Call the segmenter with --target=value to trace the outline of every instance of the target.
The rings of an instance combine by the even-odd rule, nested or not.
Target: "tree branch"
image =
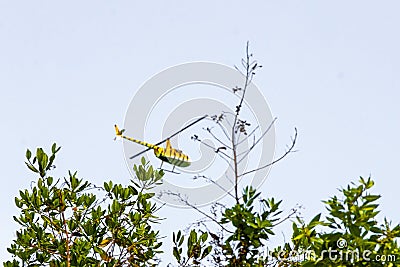
[[[276,117],[275,117],[268,127],[257,140],[253,144],[248,150],[243,152],[237,155],[240,156],[244,154],[246,154],[238,161],[238,165],[244,158],[246,158],[251,151],[263,138],[269,131],[270,130],[277,119]]]
[[[295,127],[295,135],[293,139],[292,138],[292,143],[288,150],[280,157],[279,158],[275,160],[270,163],[255,169],[242,173],[239,177],[245,176],[246,175],[257,171],[268,167],[278,162],[284,158],[290,153],[291,153],[294,148],[295,145],[297,140],[297,130]]]
[[[176,193],[169,190],[163,192],[167,194],[167,195],[171,195],[177,197],[178,197],[178,199],[186,205],[192,208],[203,215],[208,218],[212,221],[214,222],[225,231],[229,233],[234,233],[234,232],[226,228],[216,219],[211,216],[194,205],[190,203],[187,199],[187,197],[185,198],[184,199],[180,193]]]
[[[202,178],[209,182],[213,183],[214,184],[224,191],[226,193],[232,197],[233,198],[235,198],[235,196],[233,195],[218,183],[215,181],[204,175],[198,175],[193,178],[195,179]]]

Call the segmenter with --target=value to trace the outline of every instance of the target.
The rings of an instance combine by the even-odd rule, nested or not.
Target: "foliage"
[[[324,202],[327,206],[328,214],[325,219],[321,219],[321,214],[317,215],[307,224],[301,219],[293,223],[293,236],[292,238],[293,246],[286,244],[285,250],[287,253],[278,255],[278,248],[273,255],[280,258],[280,266],[400,266],[400,248],[396,240],[400,237],[400,225],[391,228],[389,223],[385,217],[383,225],[377,222],[379,195],[374,195],[369,192],[375,183],[369,178],[367,180],[360,178],[359,184],[353,183],[340,191],[343,195],[343,199],[335,196]],[[308,255],[302,263],[293,263],[289,256]],[[290,255],[289,251],[296,252]]]
[[[31,162],[32,152],[27,150],[26,155],[28,168],[40,176],[30,190],[26,189],[19,192],[19,197],[15,197],[15,204],[20,210],[20,215],[13,218],[22,227],[17,232],[17,237],[7,250],[16,258],[3,264],[7,267],[18,266],[42,266],[47,262],[47,266],[151,266],[156,265],[156,256],[162,252],[158,250],[161,244],[158,233],[152,229],[152,224],[158,222],[159,218],[155,214],[157,207],[151,201],[153,194],[146,191],[159,183],[163,175],[162,171],[154,171],[142,158],[142,165],[134,167],[138,182],[132,181],[133,185],[125,186],[111,182],[105,182],[103,187],[97,187],[77,177],[77,173],[69,172],[67,178],[55,179],[48,174],[52,167],[56,154],[60,148],[53,144],[50,157],[40,148],[36,149],[36,154]]]
[[[154,194],[148,191],[161,183],[163,172],[154,170],[143,158],[140,166],[133,166],[137,179],[127,186],[105,182],[102,187],[97,187],[77,177],[77,173],[69,172],[67,178],[55,179],[48,174],[52,169],[56,154],[61,149],[54,144],[50,156],[39,147],[33,159],[31,150],[26,152],[26,164],[31,171],[39,175],[38,179],[30,189],[21,190],[15,200],[15,204],[20,210],[19,216],[14,216],[14,220],[22,227],[8,250],[14,257],[13,261],[7,261],[3,265],[7,267],[22,266],[155,266],[159,263],[157,257],[161,252],[159,248],[161,244],[158,232],[152,229],[152,225],[160,220],[155,214],[158,208],[151,201]],[[398,266],[400,262],[400,248],[397,242],[400,235],[400,225],[392,226],[386,218],[382,224],[377,222],[379,196],[369,193],[374,184],[370,178],[366,179],[361,178],[358,184],[353,183],[340,190],[342,197],[334,196],[324,202],[329,213],[323,218],[319,213],[308,223],[298,217],[293,224],[292,242],[277,248],[269,255],[265,255],[267,241],[274,232],[274,227],[292,216],[297,210],[282,218],[281,201],[261,198],[261,194],[249,186],[245,187],[238,202],[229,207],[223,206],[218,216],[216,211],[211,212],[221,229],[218,233],[210,230],[192,229],[186,237],[181,231],[173,234],[173,244],[172,252],[179,266],[317,266]]]
[[[343,194],[342,198],[335,196],[324,202],[327,206],[329,214],[323,220],[321,214],[317,214],[308,224],[299,217],[293,223],[293,229],[292,242],[278,247],[268,254],[263,253],[268,251],[266,243],[274,232],[274,227],[296,213],[295,209],[288,216],[283,218],[279,216],[282,212],[279,207],[281,201],[277,202],[273,199],[260,199],[260,194],[250,187],[245,188],[240,199],[240,204],[222,208],[222,216],[219,222],[223,230],[218,234],[206,229],[212,240],[203,240],[202,248],[207,248],[207,257],[196,258],[191,264],[187,265],[190,256],[182,260],[182,251],[181,247],[184,239],[180,232],[174,238],[174,255],[180,266],[268,266],[376,266],[400,266],[400,248],[397,241],[400,236],[400,224],[392,228],[386,217],[382,225],[377,222],[379,196],[369,193],[374,184],[370,178],[366,180],[361,178],[358,185],[354,183],[339,191]],[[256,211],[256,201],[261,205],[261,211]],[[192,231],[190,235],[196,232]]]
[[[194,230],[191,231],[187,239],[187,245],[186,256],[183,256],[183,243],[185,238],[181,231],[178,231],[177,234],[173,233],[173,241],[174,245],[173,250],[173,254],[175,258],[179,264],[179,266],[200,266],[200,261],[204,259],[211,251],[212,247],[210,245],[206,246],[206,242],[208,238],[208,232],[203,232],[199,234]]]
[[[274,198],[268,199],[259,199],[258,203],[262,206],[260,211],[256,211],[255,201],[261,194],[251,187],[246,187],[243,191],[242,198],[243,202],[235,205],[230,208],[226,208],[221,219],[221,223],[230,225],[233,230],[222,243],[220,239],[217,244],[221,249],[221,255],[220,259],[224,259],[228,266],[265,266],[267,260],[262,256],[264,247],[270,236],[274,234],[273,229],[281,219],[279,216],[282,212],[279,208],[281,201],[275,202]]]
[[[218,222],[223,229],[218,235],[207,228],[198,238],[195,230],[191,230],[188,241],[186,257],[183,253],[182,245],[184,241],[184,237],[180,231],[172,237],[174,244],[173,253],[180,266],[200,266],[204,266],[207,260],[209,265],[216,266],[265,266],[267,259],[263,254],[264,247],[271,235],[274,235],[273,228],[283,220],[279,216],[282,212],[279,208],[281,201],[277,202],[273,199],[260,199],[260,193],[251,187],[246,187],[243,191],[241,199],[241,203],[233,205],[232,207],[223,207],[221,217]],[[206,236],[212,236],[209,241]],[[257,212],[257,205],[259,209]]]

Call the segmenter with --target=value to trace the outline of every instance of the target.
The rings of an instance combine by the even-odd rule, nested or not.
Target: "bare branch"
[[[221,140],[212,132],[212,128],[206,127],[208,128],[202,128],[204,129],[216,140],[221,144],[227,148],[232,149],[232,148]]]
[[[282,156],[275,160],[270,163],[260,167],[243,173],[244,174],[239,175],[239,177],[241,177],[254,172],[268,167],[278,162],[287,156],[289,153],[294,152],[293,150],[297,140],[297,130],[295,127],[295,135],[293,139],[292,137],[292,142],[290,147],[288,149]]]
[[[234,118],[235,114],[235,113],[228,111],[222,111],[223,114],[227,114],[233,116]]]
[[[270,130],[277,119],[276,117],[275,117],[268,127],[258,139],[253,144],[248,150],[238,154],[238,157],[244,154],[246,154],[238,161],[238,165],[244,158],[246,158],[251,151],[263,138],[269,131]]]
[[[167,195],[171,195],[177,197],[179,201],[192,208],[203,215],[208,218],[219,226],[225,231],[230,233],[234,233],[234,232],[226,228],[215,218],[214,218],[194,205],[190,203],[187,199],[187,197],[185,198],[179,193],[173,192],[169,190],[163,192],[167,194]]]
[[[234,185],[234,182],[230,179],[226,173],[225,172],[225,176],[227,180],[231,182],[232,185]]]
[[[220,127],[224,134],[227,139],[230,140],[231,138],[229,135],[226,131],[225,127],[223,127],[223,125],[221,123],[217,122],[215,123]],[[226,122],[229,126],[230,127],[232,127],[228,120],[225,120]]]
[[[202,144],[211,149],[213,149],[216,154],[223,155],[227,158],[232,160],[232,158],[224,152],[220,150],[216,149],[218,150],[214,149],[216,148],[202,141],[198,141]]]
[[[239,176],[238,171],[237,150],[236,151],[237,145],[235,141],[235,129],[244,99],[247,88],[248,88],[250,75],[249,73],[250,67],[250,59],[249,48],[249,44],[247,41],[246,50],[246,60],[245,62],[243,58],[241,63],[246,62],[245,66],[244,66],[246,70],[245,82],[243,88],[241,98],[239,103],[236,107],[235,115],[234,120],[231,131],[231,137],[233,154],[234,168],[235,182],[234,186],[236,203],[239,204],[238,183]]]
[[[245,137],[247,138],[244,138],[237,143],[237,145],[239,145],[245,141],[251,136],[252,136],[259,127],[259,125],[256,125],[258,126],[254,128],[248,135],[248,136]]]
[[[292,208],[290,213],[285,217],[278,221],[277,223],[273,224],[273,228],[274,227],[280,224],[289,219],[293,218],[292,216],[296,214],[297,214],[298,210],[298,208]]]
[[[222,186],[218,183],[210,178],[204,175],[197,175],[193,178],[196,179],[201,178],[211,183],[212,183],[217,186],[230,196],[233,198],[235,198],[233,194],[228,191]]]
[[[232,160],[232,158],[224,152],[219,148],[218,147],[215,151],[215,148],[200,140],[197,135],[195,135],[191,138],[194,140],[199,142],[204,145],[208,148],[212,149],[217,155],[227,163],[232,170],[234,170],[233,166],[232,165],[229,160]],[[224,156],[226,157],[223,157]]]

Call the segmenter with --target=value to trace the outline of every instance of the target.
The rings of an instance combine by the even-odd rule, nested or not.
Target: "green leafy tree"
[[[400,266],[400,248],[397,242],[400,235],[400,224],[392,228],[386,217],[382,225],[377,222],[379,195],[370,194],[370,190],[375,183],[369,178],[366,180],[361,177],[358,184],[353,183],[340,191],[343,195],[342,197],[335,196],[324,202],[327,206],[328,214],[325,219],[321,219],[321,214],[316,215],[308,224],[301,219],[293,223],[293,230],[292,245],[286,244],[284,248],[278,248],[273,255],[279,259],[279,266]],[[305,256],[302,262],[294,263],[290,256]],[[279,250],[288,252],[278,254]]]
[[[48,174],[52,168],[57,152],[61,149],[54,144],[49,157],[42,148],[38,148],[32,160],[32,151],[26,150],[26,164],[31,171],[39,175],[33,186],[29,189],[21,190],[15,200],[15,204],[20,210],[20,214],[13,219],[22,227],[17,232],[16,238],[8,249],[15,259],[4,263],[5,267],[21,266],[155,266],[157,262],[157,255],[162,252],[158,250],[161,245],[158,232],[152,229],[152,225],[160,220],[155,214],[157,207],[151,200],[154,194],[147,191],[159,183],[163,175],[162,171],[156,171],[142,159],[142,165],[134,167],[137,179],[127,186],[105,182],[103,187],[97,187],[88,182],[78,178],[76,173],[69,172],[67,178],[55,179]]]
[[[231,226],[228,228],[234,230],[228,234],[224,240],[215,237],[219,257],[214,259],[227,266],[266,266],[268,263],[268,258],[263,254],[267,242],[274,233],[274,227],[294,214],[297,211],[293,210],[286,218],[281,218],[280,215],[282,212],[279,207],[282,201],[275,202],[274,198],[267,199],[259,198],[261,193],[251,187],[247,187],[243,189],[242,202],[224,210],[221,221],[222,224]],[[255,202],[259,202],[257,206]]]

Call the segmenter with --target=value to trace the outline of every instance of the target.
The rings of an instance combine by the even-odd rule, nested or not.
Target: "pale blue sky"
[[[264,195],[284,199],[284,207],[288,210],[297,203],[304,205],[303,215],[307,218],[324,209],[321,200],[335,193],[337,188],[363,176],[371,176],[377,181],[375,192],[382,194],[381,207],[382,212],[396,223],[400,221],[397,204],[399,200],[398,155],[400,148],[400,108],[397,102],[400,98],[400,39],[398,35],[400,5],[398,1],[304,1],[254,1],[246,3],[242,1],[202,1],[195,3],[187,1],[144,2],[122,1],[0,1],[0,116],[2,124],[1,149],[2,183],[0,197],[2,216],[0,238],[0,261],[10,258],[5,249],[14,237],[17,226],[11,218],[17,211],[13,200],[20,189],[29,187],[32,176],[24,166],[25,148],[48,147],[55,141],[63,147],[57,161],[55,174],[64,175],[68,169],[77,170],[81,176],[95,183],[110,179],[124,183],[130,178],[125,164],[121,145],[112,141],[114,123],[122,123],[129,101],[137,89],[145,80],[166,67],[195,60],[219,62],[231,66],[238,63],[244,52],[245,42],[249,40],[255,56],[263,66],[254,82],[261,88],[278,120],[276,125],[278,153],[283,151],[295,126],[299,129],[298,151],[274,167],[262,188]],[[167,208],[159,215],[177,214],[165,221],[162,227],[162,235],[169,235],[171,230],[184,227],[199,215],[187,211]]]

